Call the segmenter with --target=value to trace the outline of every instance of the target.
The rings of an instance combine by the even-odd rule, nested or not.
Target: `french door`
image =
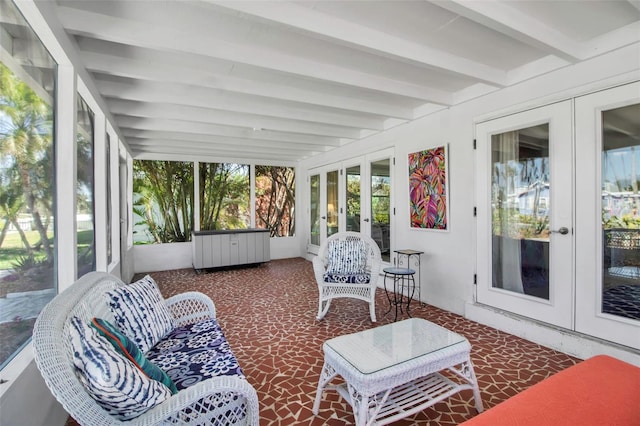
[[[567,328],[573,328],[573,267],[572,154],[572,101],[565,101],[478,124],[476,128],[477,154],[477,192],[478,196],[477,215],[477,301],[494,307]]]
[[[309,251],[315,254],[320,244],[329,236],[336,232],[347,231],[361,232],[372,237],[381,250],[383,261],[390,262],[392,221],[393,217],[392,182],[393,150],[385,150],[315,169],[309,171],[310,204],[309,211],[310,228]]]
[[[476,128],[477,146],[477,269],[478,275],[477,302],[640,350],[640,83],[636,82],[478,124]]]
[[[391,188],[392,184],[391,180],[393,163],[393,151],[385,150],[343,162],[345,181],[344,182],[345,230],[351,230],[358,231],[370,236],[376,243],[380,249],[383,261],[391,262],[392,220],[394,214]]]
[[[317,249],[324,240],[341,229],[341,208],[339,192],[340,192],[340,165],[331,165],[329,166],[310,170],[309,175],[310,206],[309,208],[310,230],[309,247],[313,252],[317,252]]]
[[[577,98],[575,103],[576,129],[576,209],[578,213],[576,217],[576,330],[588,334],[635,348],[640,350],[640,83],[633,83]]]

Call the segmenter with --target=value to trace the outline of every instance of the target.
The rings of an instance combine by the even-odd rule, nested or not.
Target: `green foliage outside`
[[[29,257],[29,253],[25,248],[17,232],[7,233],[0,252],[0,270],[15,269],[22,263],[25,262],[21,260]],[[77,239],[78,243],[77,248],[79,257],[91,246],[93,239],[93,230],[86,230],[77,232]],[[39,244],[40,238],[38,231],[25,231],[24,234],[32,247],[42,246]],[[32,250],[32,256],[35,261],[39,263],[46,260],[46,255],[43,249]],[[54,244],[52,231],[48,231],[48,237],[50,245]]]
[[[255,192],[256,200],[256,227],[270,230],[270,237],[278,237],[293,236],[295,232],[295,217],[294,213],[295,203],[295,172],[293,168],[289,167],[263,166],[256,166],[255,174],[256,178]]]
[[[193,227],[193,163],[164,161],[136,160],[134,164],[134,240],[136,244],[181,242],[190,240]],[[246,229],[251,225],[251,210],[250,201],[251,185],[248,165],[225,163],[200,163],[199,168],[200,230]],[[256,166],[255,210],[257,227],[270,229],[271,236],[289,236],[295,233],[295,169],[288,167]]]
[[[136,244],[181,242],[190,241],[193,227],[193,163],[187,162],[135,160],[133,164],[133,186],[134,240]]]
[[[372,187],[371,206],[373,218],[373,223],[383,223],[387,224],[390,223],[390,183],[388,177],[380,176],[374,176],[372,179]]]
[[[633,214],[626,214],[620,217],[616,216],[606,217],[603,210],[603,220],[602,218],[603,229],[621,228],[632,229],[640,229],[640,217]]]
[[[250,192],[249,166],[229,163],[200,163],[199,173],[200,185],[200,230],[247,229],[250,225],[250,208],[249,204]]]
[[[505,236],[513,238],[548,238],[549,220],[548,216],[538,216],[519,213],[517,208],[504,208],[502,209],[493,209],[492,214],[492,229],[493,235]]]
[[[0,63],[0,212],[2,219],[2,228],[0,232],[0,246],[1,248],[12,224],[16,228],[22,245],[28,256],[35,256],[37,250],[42,250],[48,264],[53,265],[53,246],[47,236],[53,225],[50,220],[53,216],[53,168],[54,159],[52,135],[53,109],[33,91],[30,87],[15,76],[4,64]],[[35,242],[29,241],[18,224],[18,218],[27,215],[39,237]]]

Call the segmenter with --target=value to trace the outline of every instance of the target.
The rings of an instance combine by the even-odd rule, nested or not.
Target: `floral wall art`
[[[433,148],[408,154],[410,211],[410,224],[411,228],[447,231],[449,227],[448,218],[448,170],[447,163],[448,151],[447,144]]]

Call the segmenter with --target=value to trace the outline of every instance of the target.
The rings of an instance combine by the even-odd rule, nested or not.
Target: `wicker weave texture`
[[[325,361],[319,382],[313,408],[313,413],[318,413],[323,391],[334,389],[352,405],[357,426],[364,425],[381,425],[391,423],[420,411],[458,392],[468,389],[473,390],[476,408],[480,413],[483,409],[477,381],[470,358],[470,345],[466,339],[459,343],[370,374],[365,374],[361,372],[325,343],[323,347]],[[439,373],[443,371],[447,371],[458,377],[461,381],[454,381]],[[341,376],[344,382],[337,385],[329,385],[336,376]]]
[[[56,297],[43,309],[34,326],[33,345],[36,364],[51,392],[69,414],[80,424],[90,426],[115,425],[156,425],[160,424],[183,425],[259,425],[259,410],[257,392],[246,380],[228,376],[209,379],[181,391],[135,419],[123,422],[109,415],[87,392],[75,372],[68,336],[69,319],[74,315],[87,322],[94,316],[112,320],[104,295],[107,291],[125,284],[116,277],[100,272],[92,272],[85,275]],[[209,298],[201,293],[191,292],[172,297],[165,302],[180,325],[189,324],[207,318],[215,318],[215,306]]]
[[[355,298],[369,303],[370,318],[372,322],[376,322],[375,303],[375,292],[378,285],[379,277],[382,263],[380,249],[373,239],[366,235],[361,233],[348,231],[334,234],[327,238],[324,243],[320,246],[318,256],[313,259],[314,274],[318,285],[319,297],[319,304],[317,318],[319,320],[323,319],[329,309],[332,300],[338,298]],[[362,241],[366,243],[367,247],[367,259],[365,268],[365,272],[371,275],[370,282],[366,284],[344,283],[334,283],[324,281],[324,275],[327,270],[329,253],[328,252],[329,243],[334,240],[345,241]]]

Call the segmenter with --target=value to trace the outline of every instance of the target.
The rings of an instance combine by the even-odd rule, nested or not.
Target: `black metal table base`
[[[413,269],[405,268],[387,268],[383,269],[384,275],[384,287],[386,295],[389,301],[389,308],[385,315],[387,315],[392,309],[395,306],[394,322],[397,321],[399,309],[402,314],[405,296],[404,291],[406,288],[406,312],[409,317],[411,317],[410,310],[410,305],[415,293],[415,287],[416,285],[414,276],[415,272]],[[393,301],[387,288],[387,277],[393,278]]]

